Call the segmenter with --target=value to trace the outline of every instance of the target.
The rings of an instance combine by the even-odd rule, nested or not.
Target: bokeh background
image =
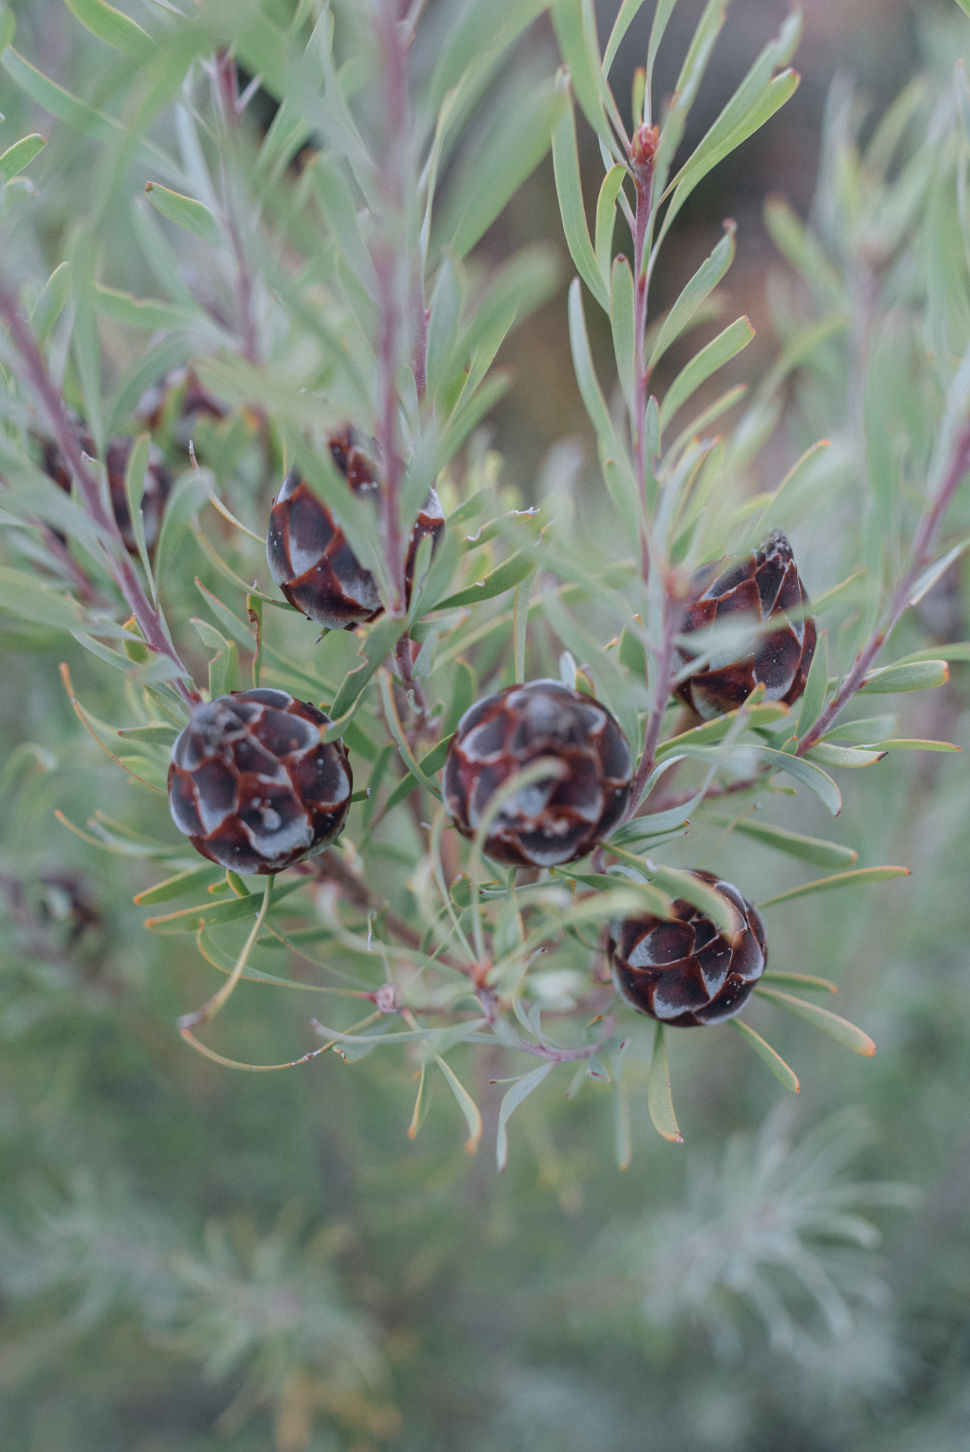
[[[794,970],[831,974],[840,984],[839,1008],[877,1038],[877,1058],[863,1062],[796,1025],[771,1023],[773,1042],[802,1072],[803,1093],[791,1102],[730,1033],[682,1035],[672,1056],[685,1147],[663,1144],[635,1105],[633,1165],[617,1170],[609,1092],[589,1085],[574,1104],[550,1096],[519,1111],[508,1172],[496,1175],[489,1142],[498,1096],[481,1087],[493,1120],[477,1158],[464,1156],[455,1104],[439,1095],[417,1139],[406,1139],[411,1091],[391,1059],[344,1065],[332,1055],[284,1074],[237,1075],[192,1055],[174,1032],[175,1018],[207,993],[194,951],[145,934],[130,892],[154,879],[151,865],[100,858],[53,819],[57,808],[81,823],[98,804],[131,812],[113,765],[82,738],[56,676],[57,653],[0,641],[0,766],[29,740],[43,770],[7,772],[0,887],[0,1418],[4,1446],[26,1452],[295,1452],[580,1452],[592,1446],[618,1452],[760,1452],[783,1445],[791,1452],[964,1452],[970,1432],[970,1166],[966,879],[970,833],[965,767],[959,757],[896,755],[886,776],[849,782],[843,822],[861,861],[909,863],[912,878],[788,908],[777,957]],[[808,0],[796,98],[695,193],[657,280],[656,305],[673,297],[732,216],[739,222],[739,255],[725,287],[731,316],[747,311],[760,334],[737,373],[755,379],[773,355],[772,280],[781,266],[761,219],[765,197],[782,192],[804,216],[812,207],[822,120],[835,85],[875,119],[921,66],[947,77],[957,50],[953,0]],[[560,241],[551,166],[542,166],[482,244],[495,259],[536,240],[560,253],[563,285],[502,352],[516,382],[488,423],[508,481],[533,498],[537,480],[591,452],[564,327],[568,258]],[[783,0],[736,0],[690,126],[698,137],[789,8]],[[18,47],[65,83],[83,73],[88,42],[59,2],[19,0]],[[306,1011],[250,987],[233,1004],[240,1035],[257,1061],[304,1042]],[[904,734],[967,742],[968,668],[956,666],[948,690],[903,700]],[[671,85],[701,3],[680,0],[662,53],[659,92]],[[87,180],[74,174],[51,205],[51,257]],[[622,49],[615,88],[622,98],[645,45],[650,6]],[[736,848],[736,877],[784,887],[753,846]],[[968,636],[960,582],[940,609],[948,638]],[[823,573],[827,521],[805,521],[805,558]],[[43,132],[49,123],[13,95],[2,109]],[[924,645],[939,616],[908,624],[901,645]],[[553,64],[551,34],[540,26],[529,41],[540,65]],[[799,829],[832,832],[808,804]],[[604,35],[616,8],[600,4]]]

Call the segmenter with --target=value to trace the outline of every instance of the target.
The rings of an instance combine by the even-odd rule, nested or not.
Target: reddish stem
[[[400,505],[403,464],[398,444],[397,368],[402,351],[402,313],[398,254],[405,209],[404,182],[410,171],[410,117],[407,70],[407,34],[401,22],[401,0],[383,0],[378,21],[378,47],[380,59],[380,83],[385,105],[385,130],[379,165],[380,189],[385,205],[377,220],[382,232],[371,245],[379,313],[378,360],[380,403],[377,432],[383,463],[381,504],[383,546],[391,590],[389,608],[393,614],[404,610],[405,587]]]
[[[15,297],[0,287],[0,313],[5,319],[28,378],[41,400],[58,443],[77,484],[86,509],[102,533],[101,541],[108,567],[122,595],[134,616],[145,643],[154,652],[171,660],[186,679],[173,681],[175,688],[190,707],[202,700],[170,638],[161,613],[151,606],[128,555],[114,514],[104,503],[98,483],[85,462],[80,445],[63,400],[53,384],[32,333],[20,312]]]
[[[886,612],[886,623],[877,629],[856,659],[841,685],[812,727],[799,742],[796,754],[803,756],[814,746],[830,727],[862,683],[880,649],[884,645],[907,608],[913,590],[920,576],[930,564],[930,557],[946,511],[956,489],[970,469],[970,421],[957,434],[950,462],[939,488],[923,516],[914,541],[912,563],[893,593]]]

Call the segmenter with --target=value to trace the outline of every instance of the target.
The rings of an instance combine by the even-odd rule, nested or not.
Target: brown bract
[[[290,471],[272,508],[267,543],[267,560],[274,581],[290,604],[305,615],[330,629],[349,628],[374,619],[383,609],[377,581],[354,554],[337,519],[295,469]],[[375,466],[358,443],[355,431],[347,428],[329,439],[330,455],[356,495],[376,498],[379,490]],[[432,488],[412,528],[405,564],[406,600],[410,598],[417,547],[424,536],[431,536],[433,548],[445,524],[437,492]]]
[[[510,865],[547,867],[569,862],[588,853],[618,822],[628,799],[632,773],[632,755],[626,738],[612,714],[595,699],[553,680],[539,679],[492,694],[471,707],[461,718],[445,764],[443,782],[445,801],[458,829],[465,837],[473,837],[495,794],[523,768],[540,759],[550,760],[550,774],[517,789],[501,806],[488,829],[483,848],[491,857]]]
[[[816,628],[788,539],[781,531],[772,532],[762,546],[708,584],[715,567],[708,567],[695,582],[700,591],[685,610],[680,633],[687,634],[715,625],[750,626],[745,642],[718,649],[716,643],[706,666],[681,681],[676,692],[702,719],[710,719],[740,707],[757,686],[764,686],[766,700],[792,704],[803,692],[816,645]],[[681,644],[678,653],[681,665],[687,665],[696,656]]]
[[[324,849],[339,833],[349,808],[353,778],[343,741],[321,742],[321,730],[330,720],[321,710],[278,689],[253,689],[220,697],[196,708],[174,744],[169,775],[170,806],[174,822],[200,853],[222,866],[243,873],[275,873]]]
[[[670,1026],[700,1026],[716,1024],[736,1015],[746,1003],[766,964],[766,947],[763,921],[754,906],[733,885],[711,873],[697,870],[690,875],[717,890],[733,912],[737,924],[731,932],[721,929],[697,907],[683,899],[674,901],[672,920],[649,915],[628,918],[610,925],[609,956],[615,986],[626,1001],[638,1010]]]

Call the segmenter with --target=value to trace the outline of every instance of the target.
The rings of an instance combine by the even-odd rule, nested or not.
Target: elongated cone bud
[[[731,930],[720,928],[700,909],[684,899],[674,901],[672,920],[646,914],[621,920],[610,926],[609,957],[615,986],[624,999],[636,1009],[670,1026],[699,1026],[715,1024],[734,1016],[744,1007],[767,963],[764,925],[755,907],[731,884],[711,873],[697,870],[690,875],[717,891],[728,906],[735,924]]]
[[[352,790],[352,774],[343,741],[321,742],[321,730],[330,719],[312,704],[298,701],[282,690],[261,688],[228,694],[196,707],[174,744],[169,775],[170,806],[174,822],[201,854],[224,867],[242,873],[275,873],[323,850],[337,836],[347,814]]]
[[[628,799],[632,773],[632,755],[626,738],[612,714],[594,698],[553,680],[539,679],[495,693],[474,704],[461,718],[445,764],[443,783],[446,804],[460,833],[472,838],[496,793],[522,768],[539,759],[549,760],[551,773],[518,789],[504,802],[488,829],[483,850],[499,861],[518,866],[549,866],[567,863],[589,852],[618,822]]]
[[[681,626],[681,635],[729,622],[741,628],[744,639],[720,650],[715,648],[705,664],[680,682],[676,693],[704,720],[738,709],[757,686],[765,687],[765,700],[791,704],[802,695],[816,646],[816,628],[788,539],[781,531],[774,531],[761,547],[708,583],[716,567],[710,566],[695,579],[696,596],[685,610]],[[678,653],[682,666],[697,657],[682,642]]]
[[[291,606],[330,629],[349,628],[374,619],[383,609],[377,582],[352,551],[337,519],[297,471],[291,469],[272,508],[267,543],[267,558],[272,577]],[[364,451],[354,430],[347,428],[329,439],[331,456],[355,494],[376,497],[380,487],[375,466]],[[421,539],[430,534],[434,547],[445,523],[437,493],[432,487],[412,529],[405,564],[406,600],[410,600],[416,552]]]

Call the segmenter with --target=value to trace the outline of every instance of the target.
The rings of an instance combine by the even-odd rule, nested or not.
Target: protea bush
[[[812,955],[760,916],[759,886],[703,857],[730,857],[731,828],[779,851],[842,869],[852,851],[801,831],[803,797],[840,812],[839,770],[879,763],[893,744],[891,723],[856,726],[844,716],[859,691],[938,684],[946,666],[926,658],[875,666],[892,628],[946,566],[948,506],[970,459],[970,437],[938,354],[936,435],[925,425],[927,486],[896,519],[898,578],[886,588],[871,578],[858,624],[824,608],[840,591],[800,501],[827,488],[824,443],[795,455],[778,428],[781,372],[748,400],[716,381],[753,336],[745,317],[691,341],[734,257],[731,225],[677,296],[656,312],[650,289],[686,201],[703,176],[793,94],[799,21],[786,20],[703,138],[684,143],[687,115],[724,7],[709,4],[669,100],[660,102],[649,70],[636,70],[632,107],[610,91],[610,68],[637,7],[625,6],[603,57],[569,3],[550,6],[563,68],[511,94],[503,126],[474,155],[426,103],[471,106],[480,90],[470,11],[436,63],[433,23],[386,0],[369,17],[342,11],[336,27],[275,32],[272,75],[264,75],[265,24],[258,7],[228,33],[215,8],[186,42],[179,149],[146,143],[154,170],[148,187],[126,192],[141,262],[123,270],[112,246],[48,280],[27,257],[2,292],[13,474],[7,601],[17,617],[70,636],[125,677],[121,749],[77,697],[76,713],[132,777],[131,793],[169,788],[174,820],[138,818],[168,876],[138,892],[152,931],[190,930],[231,962],[230,985],[278,960],[278,929],[318,937],[321,1005],[306,1054],[400,1035],[431,1048],[446,1029],[451,1054],[494,1034],[513,1076],[505,1113],[523,1097],[516,1053],[622,1080],[645,1034],[626,1001],[665,1027],[733,1022],[791,1088],[796,1076],[745,1018],[756,997],[791,1009],[866,1054],[870,1038],[816,1003]],[[490,366],[503,337],[560,284],[546,258],[526,251],[489,277],[473,248],[551,142],[564,236],[577,272],[566,305],[574,369],[599,449],[585,479],[594,529],[573,537],[553,485],[525,506],[475,432],[506,383]],[[101,37],[130,55],[165,56],[184,31],[116,21]],[[577,105],[607,164],[594,220],[580,191]],[[540,1028],[537,964],[568,973],[570,1011]],[[783,889],[783,898],[903,872],[869,863]],[[588,310],[601,310],[614,336],[616,375],[611,381],[587,341]],[[370,66],[376,109],[342,91],[341,55]],[[466,1118],[471,1145],[480,1135],[479,1108],[448,1060],[435,1054]],[[109,324],[149,343],[120,366],[107,349]],[[187,1041],[227,1002],[226,986],[181,1022]],[[791,259],[799,225],[775,203],[771,224]],[[790,466],[782,482],[765,478],[757,449],[767,442]],[[45,198],[23,197],[20,227],[43,225]],[[286,87],[293,67],[315,67],[322,91]],[[665,1134],[675,1122],[652,1077],[651,1111]],[[760,813],[786,783],[799,793],[786,812]],[[671,9],[658,7],[648,54],[653,65]],[[346,985],[380,1009],[355,1021]],[[716,895],[745,921],[734,927],[709,909]],[[531,12],[495,29],[511,47]],[[268,124],[247,73],[279,108]],[[726,832],[705,848],[704,826],[727,814]],[[39,142],[27,137],[14,157],[31,168]],[[71,496],[41,487],[42,470]],[[17,59],[13,78],[36,86]]]
[[[709,0],[689,24],[671,2],[600,6],[612,29],[600,36],[589,0],[145,4],[70,0],[63,32],[80,59],[76,95],[28,15],[0,18],[7,146],[0,146],[0,442],[9,732],[3,788],[40,804],[18,819],[7,876],[16,930],[88,990],[113,951],[158,997],[118,1011],[133,1053],[160,1054],[167,1083],[199,1074],[198,1124],[244,1080],[249,1110],[281,1080],[330,1120],[299,1153],[327,1165],[353,1144],[370,1174],[388,1144],[417,1139],[406,1188],[436,1184],[423,1126],[440,1115],[473,1153],[485,1135],[506,1167],[512,1113],[564,1207],[583,1173],[556,1158],[589,1124],[626,1168],[643,1123],[677,1144],[681,1119],[700,1141],[767,1114],[785,1089],[816,1081],[814,1029],[868,1059],[874,1040],[827,1004],[843,982],[855,985],[850,1012],[874,1026],[875,927],[907,870],[884,822],[907,782],[906,752],[955,750],[904,697],[900,725],[883,698],[945,685],[950,662],[969,658],[959,584],[970,460],[970,292],[965,255],[966,83],[907,92],[875,123],[836,91],[827,114],[821,199],[809,219],[779,195],[765,203],[772,280],[743,313],[731,267],[745,231],[694,212],[794,95],[801,20],[791,14],[774,34],[731,29],[745,72],[719,100],[716,41],[739,7]],[[394,1418],[367,1420],[413,1343],[389,1333],[410,1292],[385,1301],[349,1200],[339,1236],[315,1238],[286,1222],[265,1254],[243,1228],[188,1277],[179,1313],[158,1301],[159,1343],[174,1347],[193,1285],[257,1328],[237,1415],[273,1406],[278,1447],[308,1447],[323,1416],[356,1448],[394,1444]],[[257,1288],[299,1248],[315,1261],[313,1289],[352,1274],[368,1313],[322,1325],[296,1271],[265,1311]],[[360,1349],[347,1396],[328,1390],[323,1370],[342,1344]],[[827,903],[858,903],[847,931],[830,934]],[[37,1088],[37,1137],[47,1135],[56,1091]],[[431,1259],[407,1285],[448,1282],[448,1264]],[[97,1049],[63,1061],[65,1079],[90,1073]],[[291,1315],[307,1349],[294,1362],[285,1338]],[[879,1071],[851,1061],[858,1098]],[[384,1228],[412,1213],[403,1191]],[[381,1131],[355,1129],[379,1102]]]

